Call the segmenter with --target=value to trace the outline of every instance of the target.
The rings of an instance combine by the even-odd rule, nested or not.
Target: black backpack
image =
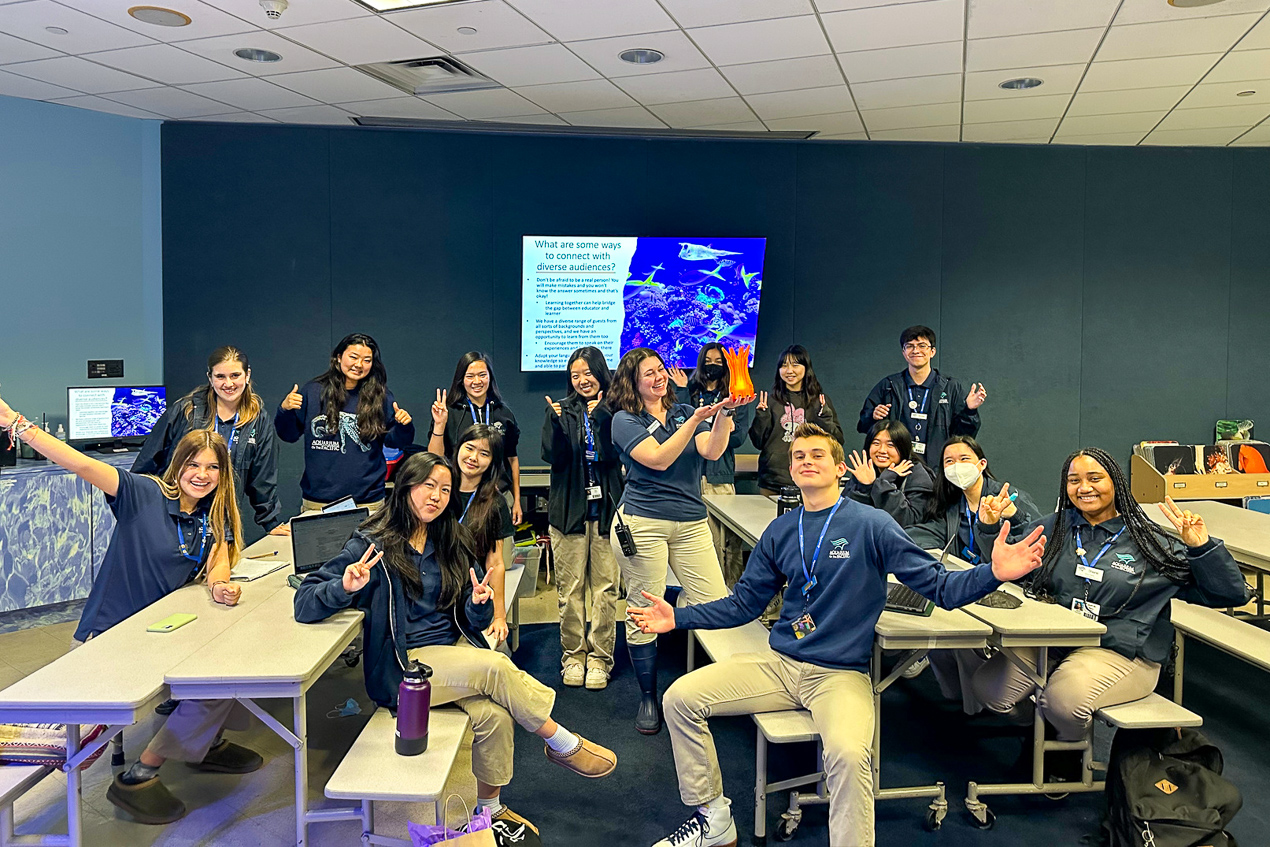
[[[1239,788],[1222,776],[1223,756],[1199,731],[1187,728],[1158,730],[1119,730],[1114,737],[1106,782],[1107,813],[1103,826],[1107,847],[1237,847],[1237,842],[1224,828],[1243,805]]]

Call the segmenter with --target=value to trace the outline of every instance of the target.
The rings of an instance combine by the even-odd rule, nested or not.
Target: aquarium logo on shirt
[[[1132,574],[1136,573],[1136,569],[1134,566],[1135,558],[1129,554],[1117,554],[1115,562],[1110,562],[1110,566],[1115,569]]]
[[[356,414],[341,411],[338,431],[333,434],[329,432],[325,416],[315,417],[311,423],[312,439],[309,446],[315,450],[345,453],[349,440],[363,452],[369,452],[370,447],[361,440]]]
[[[850,551],[846,549],[850,541],[844,537],[837,539],[831,540],[831,544],[833,548],[829,552],[829,558],[834,559],[850,559]]]

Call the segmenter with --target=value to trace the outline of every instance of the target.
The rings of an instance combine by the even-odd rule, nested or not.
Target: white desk
[[[1256,573],[1256,617],[1261,618],[1266,616],[1265,577],[1270,571],[1270,515],[1213,501],[1197,500],[1180,502],[1178,507],[1201,515],[1211,536],[1222,540],[1234,559]],[[1144,511],[1157,525],[1176,538],[1180,534],[1161,512],[1157,504],[1141,504]]]

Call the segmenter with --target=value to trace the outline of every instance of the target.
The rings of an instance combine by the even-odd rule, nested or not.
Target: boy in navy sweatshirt
[[[736,844],[737,836],[706,718],[792,709],[809,709],[822,740],[830,799],[830,843],[836,847],[872,847],[874,840],[871,752],[874,720],[872,688],[868,673],[875,627],[885,604],[888,572],[945,609],[973,602],[1008,580],[1018,579],[1040,565],[1045,540],[1039,531],[994,551],[993,561],[962,572],[947,572],[882,511],[841,497],[838,482],[847,470],[842,445],[814,423],[796,429],[790,451],[790,473],[802,492],[805,507],[777,517],[763,533],[732,596],[680,610],[645,592],[651,606],[627,611],[645,632],[666,632],[675,628],[723,629],[754,621],[786,582],[781,619],[772,627],[768,652],[739,655],[682,676],[664,695],[664,714],[671,736],[682,801],[697,808],[690,819],[653,847],[719,847]]]

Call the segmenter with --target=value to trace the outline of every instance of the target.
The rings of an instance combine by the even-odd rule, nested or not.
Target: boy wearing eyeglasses
[[[930,327],[915,324],[902,331],[899,344],[908,366],[905,370],[882,379],[869,394],[862,408],[857,431],[866,434],[878,420],[895,419],[905,424],[912,435],[914,455],[926,461],[929,456],[937,462],[947,438],[953,435],[976,435],[980,427],[978,408],[986,401],[986,390],[982,384],[973,384],[967,391],[959,380],[945,376],[930,366],[935,353],[936,334]]]

